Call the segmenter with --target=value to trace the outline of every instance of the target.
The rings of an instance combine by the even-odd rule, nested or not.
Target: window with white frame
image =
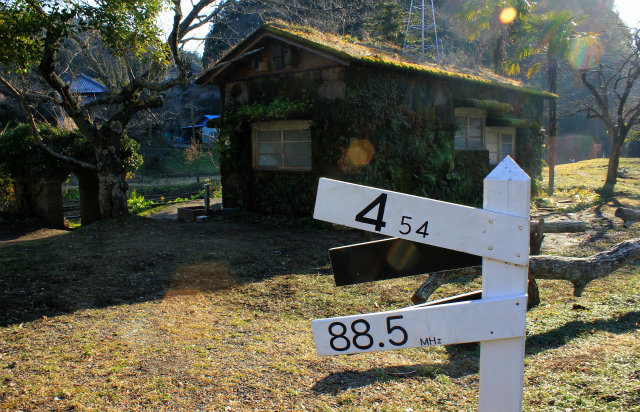
[[[255,169],[274,170],[311,170],[311,135],[309,127],[311,121],[301,120],[291,120],[252,124],[253,165]]]
[[[455,108],[455,117],[458,128],[456,131],[454,141],[455,145],[455,149],[462,150],[480,150],[484,148],[484,129],[486,112],[482,110],[470,108]]]
[[[490,164],[497,164],[508,155],[514,157],[515,139],[515,128],[507,127],[488,127],[486,130],[486,148],[489,152],[489,160]]]

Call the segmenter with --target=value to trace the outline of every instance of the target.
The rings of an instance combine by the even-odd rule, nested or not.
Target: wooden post
[[[480,359],[479,412],[509,412],[522,410],[522,401],[525,345],[524,324],[522,337],[481,342]],[[484,209],[530,219],[530,179],[508,155],[484,180]],[[527,294],[528,266],[512,264],[484,257],[482,269],[483,298],[506,297]],[[525,238],[529,240],[529,225],[517,228]],[[521,310],[527,312],[523,304]],[[528,251],[525,257],[528,262]]]

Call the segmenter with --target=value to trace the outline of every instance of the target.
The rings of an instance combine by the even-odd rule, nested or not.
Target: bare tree
[[[585,113],[587,118],[596,118],[601,120],[605,126],[611,145],[606,179],[602,190],[606,196],[612,196],[617,179],[617,173],[621,151],[626,138],[631,130],[640,123],[640,29],[635,29],[627,39],[629,52],[610,64],[603,63],[592,69],[584,69],[580,71],[581,81],[590,93],[590,98],[582,103],[582,107],[577,111]]]

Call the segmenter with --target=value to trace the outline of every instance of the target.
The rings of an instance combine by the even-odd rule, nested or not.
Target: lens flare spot
[[[388,263],[397,271],[401,271],[408,267],[415,265],[420,256],[418,249],[411,242],[397,242],[394,246],[388,253],[387,258]]]
[[[593,67],[599,63],[603,54],[603,49],[599,38],[588,37],[586,38],[577,38],[572,40],[569,48],[568,59],[569,63],[576,69],[588,69]]]
[[[499,18],[501,23],[504,24],[509,24],[513,22],[516,19],[517,15],[517,11],[515,8],[511,7],[507,7],[501,11]]]
[[[347,157],[351,165],[358,167],[363,166],[369,163],[373,157],[375,150],[372,144],[366,139],[359,139],[351,142],[351,143],[347,151]]]

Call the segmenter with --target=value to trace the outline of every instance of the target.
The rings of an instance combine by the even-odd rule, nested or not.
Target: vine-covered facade
[[[482,77],[411,64],[374,54],[370,49],[309,29],[266,25],[250,36],[198,79],[199,83],[219,85],[223,101],[220,148],[224,207],[237,208],[260,213],[311,216],[318,178],[327,177],[455,202],[479,204],[482,196],[482,179],[503,156],[510,155],[533,177],[539,176],[543,136],[540,126],[544,100],[555,96]]]

